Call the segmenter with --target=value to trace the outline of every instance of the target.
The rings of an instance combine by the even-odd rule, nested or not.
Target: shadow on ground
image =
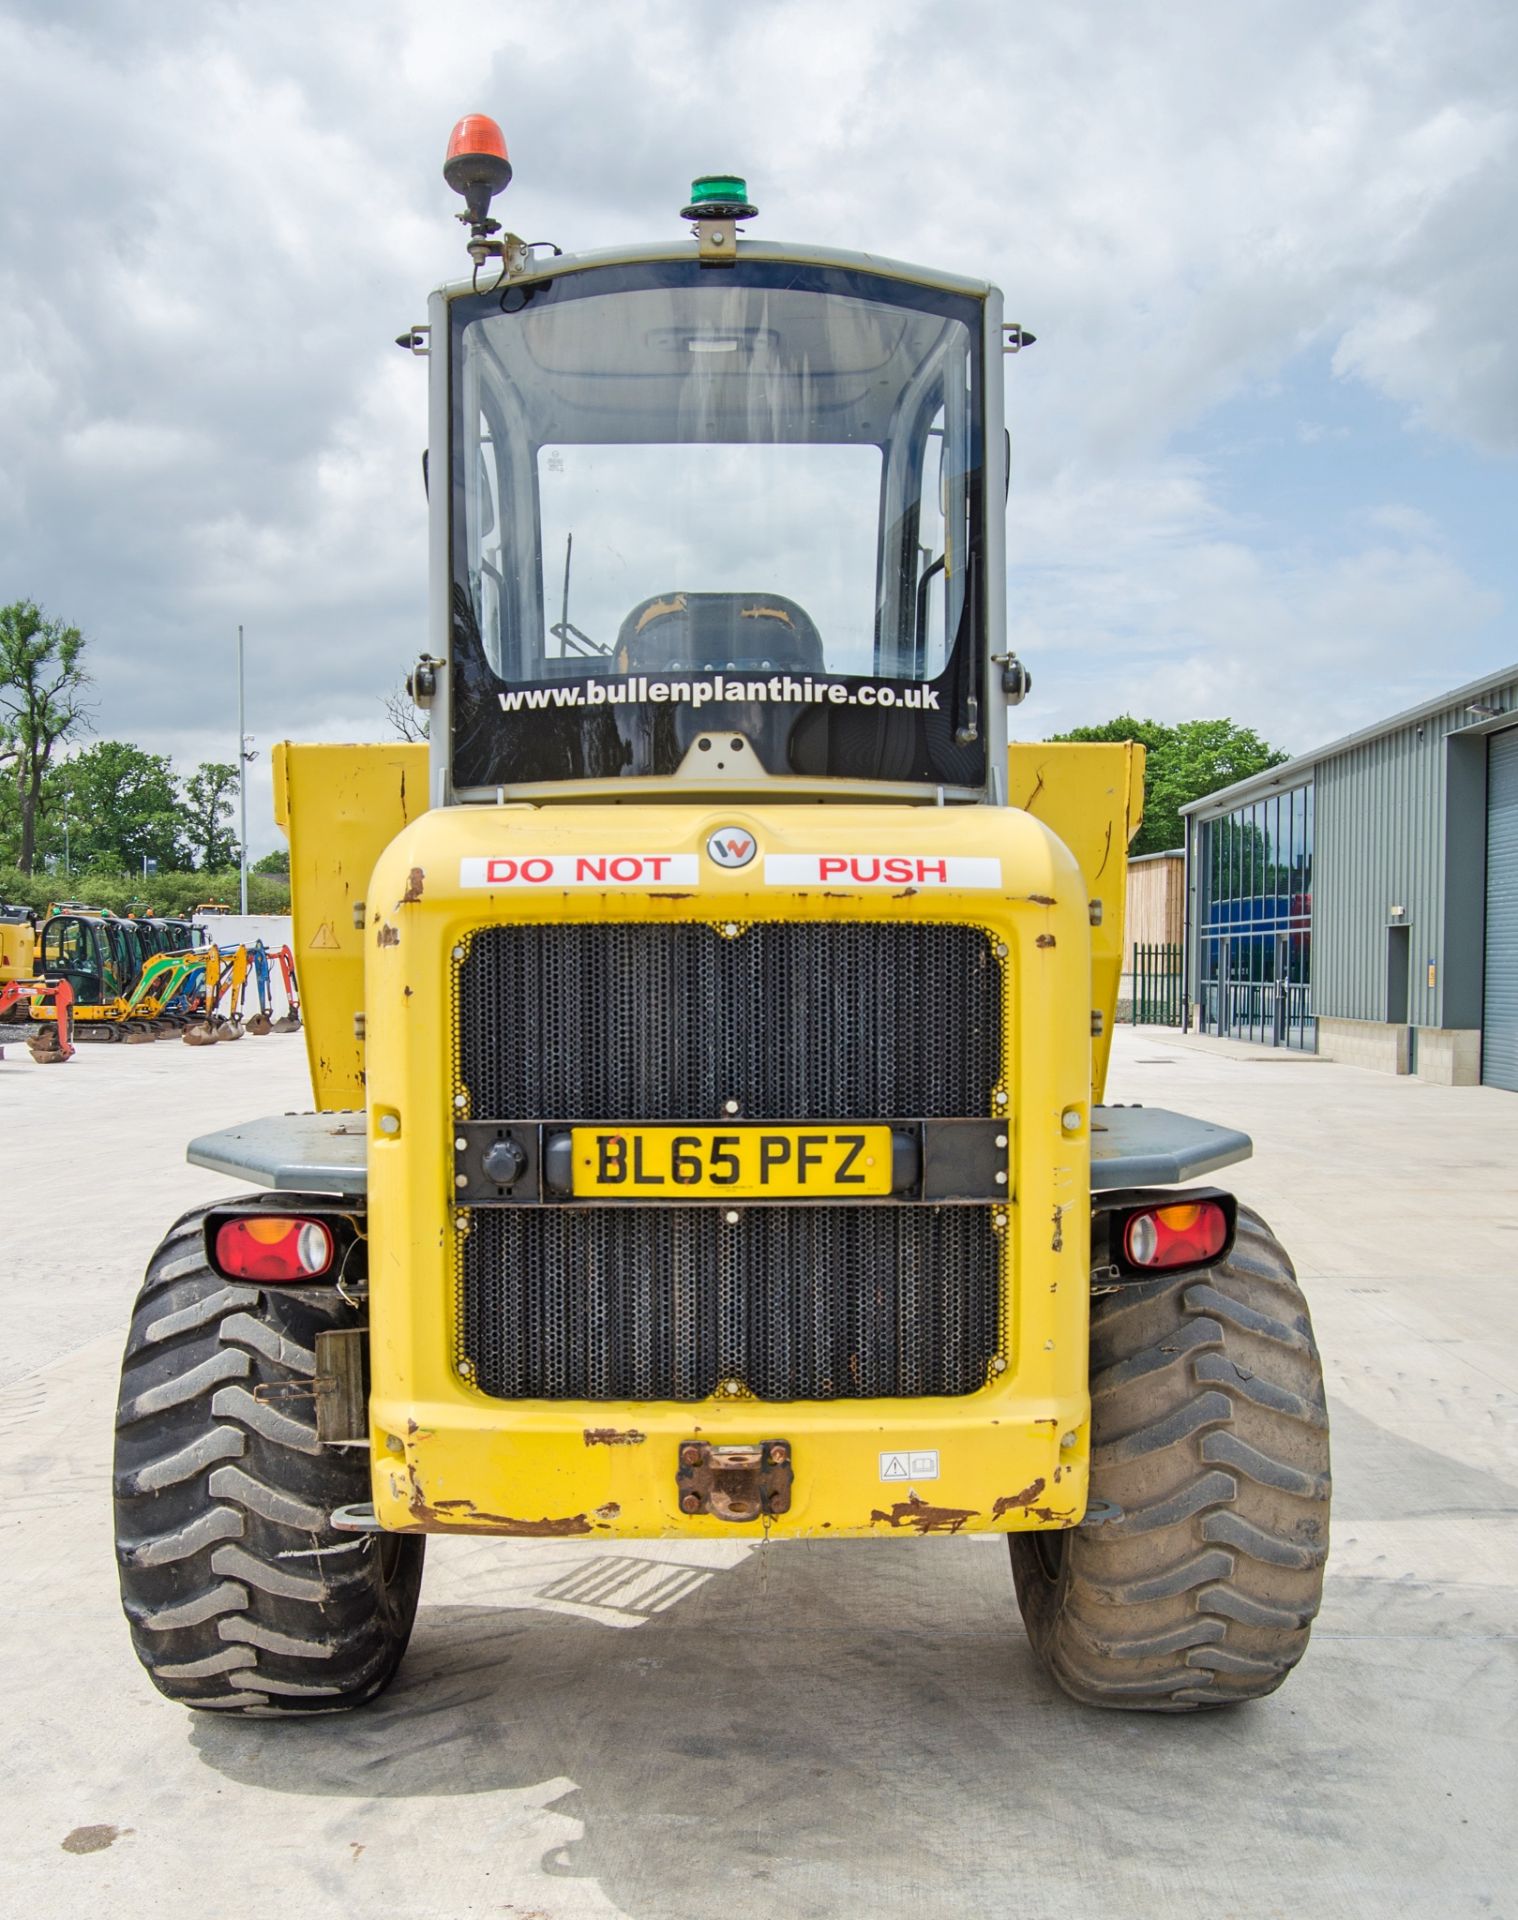
[[[549,1870],[593,1879],[634,1920],[755,1920],[1016,1913],[1018,1875],[1031,1865],[1061,1914],[1100,1906],[1117,1862],[1125,1894],[1166,1902],[1184,1885],[1246,1913],[1284,1911],[1322,1896],[1321,1860],[1353,1850],[1375,1882],[1367,1831],[1386,1833],[1401,1888],[1436,1887],[1446,1867],[1437,1823],[1417,1837],[1399,1831],[1394,1807],[1454,1804],[1437,1751],[1454,1689],[1466,1693],[1502,1639],[1505,1589],[1467,1584],[1458,1565],[1335,1579],[1304,1667],[1271,1699],[1224,1713],[1169,1717],[1100,1713],[1068,1702],[1035,1664],[1018,1619],[1003,1541],[951,1540],[797,1543],[757,1550],[726,1570],[564,1548],[535,1574],[510,1543],[449,1541],[436,1569],[441,1604],[425,1605],[400,1679],[384,1699],[350,1717],[281,1724],[196,1717],[191,1735],[204,1761],[231,1778],[272,1792],[384,1799],[482,1795],[562,1778],[577,1785],[556,1807],[584,1821],[583,1837],[545,1862]],[[1514,1488],[1341,1406],[1334,1409],[1339,1532],[1348,1544],[1360,1528],[1450,1512],[1511,1513]],[[1387,1726],[1368,1751],[1363,1720],[1370,1702]],[[593,1596],[600,1618],[552,1610]]]
[[[1221,1716],[1140,1719],[1091,1713],[1066,1701],[1036,1667],[1018,1621],[1002,1542],[796,1544],[758,1551],[633,1630],[487,1603],[488,1558],[469,1563],[481,1601],[425,1607],[401,1679],[382,1701],[345,1720],[284,1724],[197,1719],[192,1735],[204,1760],[233,1779],[274,1792],[372,1798],[484,1794],[564,1776],[580,1790],[557,1805],[584,1821],[584,1837],[546,1865],[594,1881],[635,1920],[709,1920],[716,1913],[804,1916],[937,1914],[952,1886],[958,1912],[1005,1912],[1025,1849],[1039,1853],[1039,1876],[1085,1881],[1081,1859],[1139,1828],[1152,1849],[1157,1795],[1208,1794],[1220,1760],[1259,1740],[1274,1821],[1327,1838],[1348,1813],[1305,1756],[1303,1723],[1280,1700]],[[1235,1802],[1207,1813],[1211,1825],[1255,1830],[1260,1813]]]

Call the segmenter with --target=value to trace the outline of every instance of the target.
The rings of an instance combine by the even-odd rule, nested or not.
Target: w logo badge
[[[730,869],[741,868],[753,859],[757,846],[754,836],[743,829],[736,827],[725,827],[712,832],[706,843],[706,850],[710,858],[719,866]]]

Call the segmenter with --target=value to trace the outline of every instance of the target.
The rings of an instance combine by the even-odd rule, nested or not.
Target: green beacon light
[[[681,217],[688,220],[724,219],[732,221],[753,219],[759,210],[749,201],[746,182],[742,177],[726,174],[715,174],[697,178],[692,183],[690,204],[683,209]]]

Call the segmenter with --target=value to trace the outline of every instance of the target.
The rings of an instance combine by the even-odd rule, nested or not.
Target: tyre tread
[[[368,1456],[321,1446],[314,1425],[315,1345],[321,1331],[360,1324],[354,1308],[334,1296],[330,1304],[224,1281],[205,1262],[204,1209],[177,1221],[149,1263],[126,1343],[118,1410],[115,1476],[117,1557],[124,1606],[138,1658],[161,1693],[193,1709],[282,1718],[344,1710],[380,1693],[400,1663],[415,1610],[424,1543],[421,1539],[337,1534],[329,1524],[332,1511],[368,1497]]]
[[[1235,1246],[1227,1261],[1203,1273],[1153,1281],[1092,1302],[1092,1494],[1117,1514],[1063,1535],[1059,1574],[1050,1571],[1033,1534],[1009,1535],[1019,1599],[1035,1649],[1066,1692],[1087,1703],[1168,1712],[1192,1711],[1261,1697],[1277,1688],[1305,1650],[1319,1602],[1326,1555],[1330,1471],[1321,1369],[1306,1307],[1290,1261],[1259,1216],[1241,1207]]]

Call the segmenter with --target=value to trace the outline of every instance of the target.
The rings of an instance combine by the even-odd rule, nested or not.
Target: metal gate
[[[1494,735],[1488,746],[1488,779],[1484,991],[1482,1049],[1482,1084],[1518,1092],[1518,732],[1517,728]]]
[[[1177,944],[1135,944],[1132,951],[1133,1024],[1181,1026],[1183,1014],[1183,949]]]

